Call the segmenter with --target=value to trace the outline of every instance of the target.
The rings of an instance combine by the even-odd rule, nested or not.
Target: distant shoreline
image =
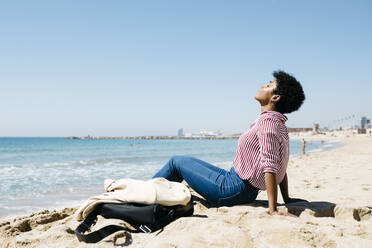
[[[88,140],[131,140],[135,139],[144,140],[189,140],[187,139],[194,140],[199,140],[203,139],[212,140],[220,140],[233,139],[237,139],[240,137],[240,133],[239,135],[223,136],[130,136],[123,137],[111,136],[73,136],[63,137],[66,139]]]

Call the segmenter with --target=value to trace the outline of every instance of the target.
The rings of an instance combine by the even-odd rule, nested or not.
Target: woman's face
[[[270,81],[270,82],[263,85],[261,87],[257,92],[255,96],[255,99],[261,103],[261,105],[265,105],[268,104],[271,98],[274,94],[273,91],[276,89],[277,85],[275,77],[274,79]]]

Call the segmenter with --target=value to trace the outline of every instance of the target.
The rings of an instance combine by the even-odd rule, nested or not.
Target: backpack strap
[[[125,230],[123,231],[128,231],[132,233],[147,232],[151,232],[151,230],[145,226],[142,225],[138,227],[137,226],[135,230],[125,227],[116,225],[109,225],[102,228],[96,231],[87,234],[83,234],[88,231],[90,231],[91,226],[95,224],[97,220],[97,215],[101,214],[100,213],[100,208],[96,208],[94,211],[89,214],[86,218],[74,231],[79,241],[83,241],[87,243],[96,243],[115,232]]]

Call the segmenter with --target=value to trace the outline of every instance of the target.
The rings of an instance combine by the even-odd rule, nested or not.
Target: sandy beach
[[[315,136],[292,136],[292,138],[321,139],[337,139],[344,143],[342,147],[332,150],[291,158],[287,170],[290,196],[307,200],[309,202],[284,205],[280,193],[278,198],[280,211],[293,213],[299,217],[270,216],[267,212],[266,204],[267,197],[266,192],[260,192],[257,201],[251,204],[231,207],[212,207],[203,201],[196,201],[195,212],[193,216],[179,219],[167,226],[164,230],[149,234],[132,234],[124,232],[118,232],[93,245],[79,242],[72,231],[77,227],[78,223],[73,217],[76,208],[66,208],[59,210],[46,210],[28,215],[6,220],[0,220],[0,247],[153,247],[281,247],[372,247],[372,137],[363,135],[354,135],[346,134],[340,135],[328,134]],[[93,230],[109,224],[125,225],[122,221],[99,218],[98,223]]]

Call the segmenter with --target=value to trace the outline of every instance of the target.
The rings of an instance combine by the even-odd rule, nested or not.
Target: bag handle
[[[86,234],[82,234],[88,231],[90,231],[91,226],[95,224],[97,220],[97,216],[100,212],[100,208],[96,208],[95,210],[88,215],[85,219],[74,231],[79,241],[83,241],[87,243],[96,243],[100,241],[104,238],[118,231],[124,230],[133,233],[146,232],[150,232],[152,231],[148,227],[143,225],[139,226],[136,230],[129,229],[129,228],[116,225],[109,225],[102,228],[96,231]]]

